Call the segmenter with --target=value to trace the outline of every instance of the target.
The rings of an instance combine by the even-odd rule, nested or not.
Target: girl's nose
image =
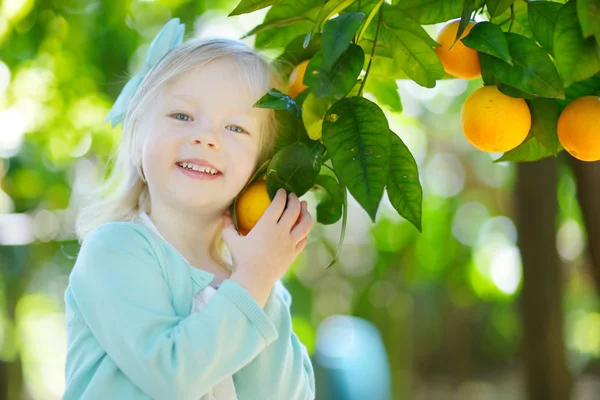
[[[210,148],[214,150],[220,150],[220,142],[216,134],[210,129],[203,129],[194,133],[190,139],[190,144],[195,145],[201,145]]]

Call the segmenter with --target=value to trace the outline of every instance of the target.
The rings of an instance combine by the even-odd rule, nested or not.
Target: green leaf
[[[378,0],[376,4],[371,8],[369,10],[369,14],[358,36],[357,42],[360,42],[374,17],[378,12],[380,7],[384,4],[384,0]],[[361,3],[361,8],[366,5]]]
[[[449,20],[457,18],[461,16],[463,11],[464,0],[399,0],[393,7],[403,11],[409,16],[421,24],[432,24],[445,22]],[[481,7],[485,0],[477,0],[473,3],[475,8]]]
[[[364,18],[364,13],[358,12],[354,12],[341,15],[326,22],[323,29],[321,50],[323,57],[323,65],[326,70],[331,70],[334,62],[348,47],[350,42]]]
[[[241,0],[237,7],[227,16],[231,16],[243,14],[258,10],[281,2],[282,0]]]
[[[577,0],[577,13],[583,32],[585,38],[600,34],[600,0]]]
[[[497,86],[499,91],[508,96],[516,98],[531,99],[536,98],[536,96],[529,93],[524,92],[511,86],[501,83],[503,82],[498,82]]]
[[[452,48],[457,41],[461,38],[467,26],[470,21],[471,14],[475,11],[475,7],[474,0],[465,0],[464,3],[459,24],[455,38],[450,48]]]
[[[277,110],[288,111],[292,113],[296,118],[300,118],[301,111],[297,104],[290,96],[283,93],[276,89],[271,89],[253,105],[257,108],[265,108]]]
[[[572,1],[565,4],[561,9],[558,15],[554,36],[554,49],[556,64],[563,79],[566,86],[579,81],[587,79],[600,71],[600,55],[596,44],[594,38],[584,39],[582,33],[581,26],[577,18],[576,2]]]
[[[255,47],[258,49],[275,49],[284,48],[301,33],[309,31],[313,27],[315,19],[322,5],[322,0],[296,0],[292,1],[285,1],[272,6],[264,18],[263,25],[271,21],[286,18],[297,17],[302,16],[307,18],[307,20],[300,20],[294,23],[278,28],[275,35],[270,31],[264,31],[257,34],[255,40]]]
[[[312,35],[319,32],[323,29],[323,24],[328,20],[334,15],[342,11],[354,2],[354,0],[329,0],[323,4],[316,18],[312,29],[308,33],[305,40],[304,44],[305,48],[309,43]]]
[[[369,80],[371,76],[377,76],[383,78],[387,78],[395,80],[400,79],[410,79],[406,73],[401,69],[397,65],[394,59],[389,57],[384,57],[376,55],[373,60],[369,74]]]
[[[490,17],[494,18],[506,11],[516,0],[486,0],[486,4],[488,12]]]
[[[243,39],[256,34],[266,31],[270,29],[279,28],[294,24],[298,22],[306,21],[310,21],[307,17],[303,16],[295,16],[291,17],[288,17],[271,20],[265,23],[261,24],[257,26],[247,33],[243,35],[240,39]]]
[[[343,196],[343,191],[336,179],[331,176],[322,174],[317,176],[315,187],[317,193],[321,193],[319,202],[316,208],[317,222],[327,226],[338,221],[342,216]]]
[[[293,192],[299,197],[312,188],[320,171],[322,162],[322,152],[313,152],[311,148],[305,143],[297,142],[289,145],[283,148],[274,155],[271,162],[268,167],[266,177],[267,191],[271,199],[273,199],[278,189],[283,188],[288,192]]]
[[[311,88],[312,92],[318,97],[331,96],[338,98],[345,96],[353,87],[364,63],[365,56],[361,47],[357,45],[351,44],[348,48],[335,62],[331,70],[324,68],[322,54],[321,52],[316,53],[310,61],[303,79],[303,83]]]
[[[324,117],[332,104],[328,97],[323,97],[321,98],[316,96],[311,91],[307,96],[303,103],[302,114],[302,119],[309,136],[313,140],[319,140],[322,135],[322,125]]]
[[[528,3],[528,17],[530,26],[534,37],[547,52],[554,55],[554,33],[557,17],[562,5],[562,4],[549,1],[533,1]]]
[[[441,78],[445,75],[445,71],[437,55],[433,49],[428,43],[418,36],[409,31],[398,29],[391,29],[387,28],[381,29],[380,34],[383,41],[389,45],[396,67],[401,69],[413,80],[420,85],[429,88],[435,87],[436,80]]]
[[[414,158],[404,143],[391,129],[388,134],[391,136],[391,148],[390,171],[388,178],[386,189],[391,203],[401,216],[408,220],[420,231],[422,231],[422,202],[423,192],[420,184],[417,165]]]
[[[485,53],[478,52],[479,59],[482,79],[484,86],[490,85],[494,85],[498,86],[498,81],[494,74],[493,69],[494,60],[495,58]]]
[[[514,149],[503,154],[503,156],[493,162],[511,161],[518,162],[523,162],[536,161],[553,155],[551,151],[549,150],[542,144],[530,133],[523,143]]]
[[[275,113],[278,126],[279,126],[277,138],[273,151],[275,153],[291,144],[298,142],[306,143],[308,146],[312,146],[314,143],[308,135],[301,120],[301,111],[296,102],[289,96],[280,92],[276,89],[271,89],[255,103],[254,107],[273,109]]]
[[[386,28],[397,31],[405,31],[420,38],[430,47],[438,47],[439,45],[419,23],[413,19],[407,16],[405,12],[394,7],[384,4],[383,7],[383,18]],[[376,24],[373,24],[373,37],[375,32]]]
[[[402,112],[402,106],[397,84],[395,80],[382,78],[370,73],[365,86],[365,91],[374,95],[378,102],[383,105],[387,106],[394,112]]]
[[[598,75],[589,79],[575,83],[569,86],[565,90],[565,94],[566,98],[562,100],[558,100],[559,107],[561,111],[572,101],[577,98],[584,96],[594,95],[600,97],[600,73]]]
[[[377,211],[390,170],[391,137],[387,120],[382,110],[374,103],[362,97],[351,97],[339,100],[330,109],[326,115],[323,124],[323,142],[330,153],[334,168],[340,178],[342,183],[374,221]]]
[[[521,0],[514,2],[513,6],[515,15],[514,21],[508,20],[511,16],[511,11],[509,8],[495,19],[494,23],[498,22],[503,25],[500,26],[503,31],[508,32],[516,33],[530,38],[534,38],[533,34],[530,27],[528,17],[527,2]],[[507,19],[509,22],[504,23]]]
[[[304,49],[303,45],[304,35],[297,36],[287,45],[283,53],[275,60],[274,64],[278,66],[281,74],[287,80],[296,65],[303,61],[312,58],[316,52],[320,51],[320,46],[321,34],[316,34],[308,47]],[[296,102],[299,103],[298,98],[296,98]]]
[[[279,127],[277,138],[274,148],[274,152],[290,144],[297,142],[301,142],[306,143],[310,147],[315,143],[310,139],[301,119],[296,118],[291,112],[285,111],[275,111],[277,123]]]
[[[462,41],[465,45],[479,51],[501,59],[510,65],[512,65],[512,60],[510,55],[508,43],[504,32],[495,24],[488,22],[481,22],[476,24]]]
[[[557,133],[557,126],[559,115],[559,110],[557,101],[555,99],[538,98],[527,101],[532,117],[531,132],[536,139],[543,145],[554,155],[558,153],[560,144]]]
[[[533,40],[518,34],[510,33],[506,33],[510,51],[514,65],[511,66],[497,58],[493,59],[493,68],[494,74],[500,82],[535,96],[536,97],[559,98],[564,98],[564,91],[562,81],[552,61],[547,53],[536,44]]]

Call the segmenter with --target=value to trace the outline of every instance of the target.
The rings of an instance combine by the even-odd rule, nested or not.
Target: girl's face
[[[265,109],[252,108],[257,99],[251,94],[247,83],[243,81],[233,60],[226,58],[218,58],[196,70],[185,73],[168,82],[161,90],[153,104],[149,106],[140,126],[139,134],[142,141],[142,165],[149,188],[152,206],[165,206],[176,209],[219,215],[228,208],[233,199],[243,188],[254,172],[258,157],[262,123],[267,116]],[[188,169],[204,167],[210,167],[219,171],[217,175]]]

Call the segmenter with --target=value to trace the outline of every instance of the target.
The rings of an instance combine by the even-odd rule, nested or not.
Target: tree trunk
[[[5,297],[4,301],[6,306],[6,316],[8,319],[8,324],[4,335],[15,335],[16,319],[16,307],[19,300],[23,294],[30,276],[30,272],[27,268],[29,265],[29,254],[30,248],[26,246],[0,246],[0,264],[2,267],[2,278],[0,281],[3,285],[0,291]],[[0,360],[0,400],[21,400],[23,395],[23,377],[21,357],[21,353],[19,347],[20,343],[12,337],[5,337],[10,346],[17,346],[17,348],[11,350],[16,351],[16,355],[11,361],[6,361]]]
[[[578,201],[580,205],[587,235],[587,246],[590,258],[591,275],[595,283],[596,291],[600,297],[600,162],[592,162],[594,163],[580,161],[572,157],[569,157],[572,170],[576,178],[577,184],[577,193]]]
[[[22,397],[22,383],[23,381],[21,360],[18,356],[14,361],[10,362],[0,361],[0,400],[20,400]]]
[[[555,240],[556,235],[555,222],[557,211],[557,167],[555,158],[547,158],[536,162],[519,163],[516,192],[518,240],[523,262],[523,285],[519,301],[522,319],[523,333],[522,350],[527,394],[529,400],[569,400],[572,385],[570,374],[567,368],[563,331],[562,290],[561,286],[562,278]]]

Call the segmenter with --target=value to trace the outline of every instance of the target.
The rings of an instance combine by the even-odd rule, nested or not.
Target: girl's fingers
[[[300,241],[307,236],[312,226],[312,217],[307,209],[307,203],[303,201],[302,206],[302,211],[300,215],[300,222],[293,228],[291,232],[292,240],[296,242]]]
[[[283,212],[285,207],[286,201],[286,193],[284,189],[279,189],[276,194],[271,203],[267,208],[261,218],[261,220],[263,219],[271,224],[276,224]]]
[[[289,232],[292,228],[299,216],[302,208],[299,200],[297,196],[292,192],[288,195],[288,204],[279,221],[277,224],[284,228],[286,232]]]
[[[307,243],[308,239],[308,237],[306,237],[300,241],[296,246],[296,249],[297,253],[303,252],[302,251],[305,247]]]

